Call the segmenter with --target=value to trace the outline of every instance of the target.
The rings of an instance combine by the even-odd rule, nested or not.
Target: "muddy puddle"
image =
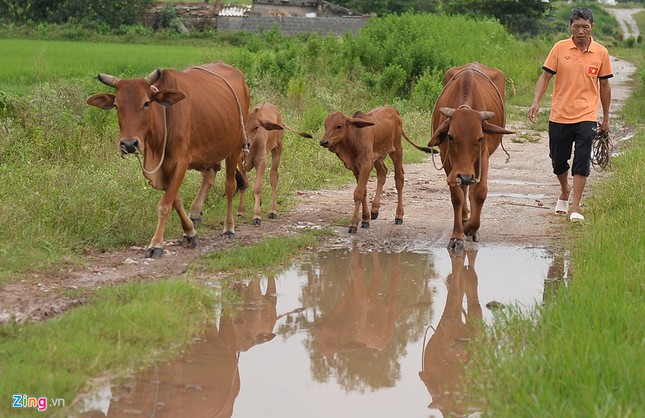
[[[566,276],[566,260],[554,257],[542,248],[482,247],[477,251],[466,251],[462,257],[451,257],[446,249],[436,249],[413,253],[362,253],[345,249],[315,254],[279,272],[255,278],[240,278],[225,289],[240,292],[241,306],[218,310],[215,322],[184,356],[170,363],[161,363],[124,383],[106,382],[76,405],[76,416],[134,417],[139,416],[172,417],[384,417],[438,417],[476,413],[476,407],[465,405],[454,394],[468,360],[467,346],[473,333],[481,332],[481,320],[490,324],[496,311],[512,304],[527,310],[542,302],[553,291],[552,280]]]

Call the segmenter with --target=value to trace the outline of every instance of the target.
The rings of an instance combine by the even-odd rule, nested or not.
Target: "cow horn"
[[[455,109],[446,107],[442,107],[438,110],[445,116],[449,118],[452,117],[453,113],[454,113]]]
[[[485,121],[490,119],[495,115],[494,112],[486,111],[485,111],[480,112],[480,113],[482,121]]]
[[[111,75],[105,74],[98,74],[98,77],[97,75],[98,80],[107,85],[116,88],[117,83],[120,82],[120,78]]]
[[[155,70],[147,76],[145,78],[147,82],[151,85],[153,84],[161,77],[162,71],[160,68],[158,68]]]

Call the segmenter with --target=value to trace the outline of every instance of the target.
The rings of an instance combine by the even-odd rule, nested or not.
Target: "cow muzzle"
[[[325,148],[329,148],[329,141],[325,139],[323,139],[320,141],[320,145]]]
[[[471,185],[476,183],[477,181],[475,177],[470,175],[468,175],[458,174],[456,178],[456,184],[459,185]]]
[[[121,154],[124,159],[127,154],[139,154],[139,141],[136,139],[125,139],[120,141],[120,146]]]

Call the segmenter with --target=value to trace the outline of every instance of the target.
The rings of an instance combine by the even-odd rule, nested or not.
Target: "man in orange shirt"
[[[592,39],[591,32],[594,26],[593,13],[589,8],[574,8],[569,16],[572,37],[555,43],[542,68],[543,72],[536,84],[534,99],[528,113],[529,120],[535,124],[539,108],[539,101],[545,93],[552,77],[556,75],[552,98],[552,105],[549,121],[549,147],[553,170],[561,186],[561,191],[555,207],[555,213],[569,213],[570,221],[580,221],[585,219],[580,212],[580,202],[590,170],[592,143],[598,129],[602,132],[610,132],[609,111],[611,99],[611,90],[609,79],[613,76],[609,55],[606,48]],[[602,104],[602,120],[598,128],[598,105]],[[568,172],[570,168],[573,179],[573,188],[569,185]],[[573,164],[569,165],[573,149]],[[568,205],[571,194],[571,206]]]

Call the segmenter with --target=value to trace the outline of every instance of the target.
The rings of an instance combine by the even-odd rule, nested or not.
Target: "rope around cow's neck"
[[[479,144],[479,160],[478,175],[476,179],[476,183],[479,183],[481,179],[482,165],[481,163],[483,151],[482,141]],[[432,161],[435,168],[435,169],[440,170],[444,168],[445,164],[449,159],[450,155],[449,153],[446,153],[446,159],[440,162],[442,163],[441,167],[437,167],[434,157],[434,153],[432,154]]]
[[[161,158],[156,168],[150,171],[145,169],[144,165],[141,161],[139,153],[136,153],[141,169],[145,174],[153,174],[157,172],[160,168],[164,161],[168,135],[167,122],[166,108],[167,107],[163,106],[164,131],[164,141],[163,145]],[[155,86],[151,86],[152,90],[156,92],[159,90]]]
[[[446,153],[446,159],[442,161],[440,159],[441,163],[441,167],[437,167],[435,160],[435,155],[433,152],[431,155],[433,164],[436,170],[441,170],[444,168],[445,164],[449,159],[449,153]]]

